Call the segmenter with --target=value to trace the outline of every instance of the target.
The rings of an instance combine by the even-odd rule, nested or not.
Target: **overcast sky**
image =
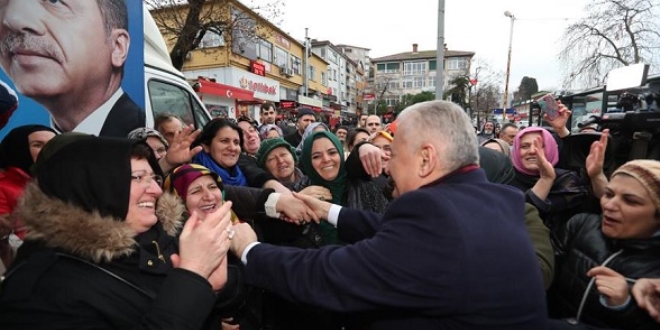
[[[507,10],[513,13],[517,19],[514,25],[510,90],[515,90],[524,75],[536,78],[540,88],[559,88],[561,83],[560,69],[557,55],[560,50],[560,40],[566,26],[584,15],[582,9],[589,0],[445,0],[445,42],[451,50],[474,51],[476,57],[490,63],[494,69],[505,73],[509,38],[510,19],[502,14]],[[282,0],[284,4],[280,28],[301,41],[305,33],[305,27],[309,28],[309,38],[321,40],[329,40],[335,44],[346,44],[371,48],[370,57],[379,57],[412,50],[412,43],[418,43],[420,51],[436,49],[437,37],[438,0],[410,0],[391,2],[372,0]]]

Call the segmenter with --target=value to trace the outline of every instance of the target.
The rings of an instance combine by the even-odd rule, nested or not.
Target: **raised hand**
[[[371,144],[366,143],[361,145],[358,149],[359,157],[361,161],[363,167],[366,173],[372,177],[378,177],[382,173],[383,169],[383,159],[389,160],[389,157],[384,154],[381,149]]]
[[[595,284],[599,293],[606,297],[607,303],[610,306],[619,306],[625,303],[629,296],[629,287],[624,276],[613,270],[607,267],[599,266],[591,269],[587,272],[587,276],[596,278]]]
[[[647,311],[652,318],[658,322],[660,322],[660,279],[655,279],[641,278],[643,279],[638,279],[632,288],[632,293],[639,307]]]
[[[192,149],[190,147],[196,138],[201,134],[201,130],[195,130],[192,124],[185,127],[181,132],[176,132],[173,138],[172,143],[169,147],[166,155],[164,158],[165,164],[161,164],[161,167],[170,167],[168,168],[163,168],[163,171],[166,172],[173,168],[182,164],[190,162],[193,157],[203,149],[200,145]]]
[[[538,136],[533,142],[533,148],[535,149],[535,153],[537,158],[537,164],[539,172],[541,178],[549,179],[554,181],[556,177],[556,173],[553,165],[549,162],[545,156],[543,144],[543,140],[541,136]]]
[[[566,128],[566,124],[572,112],[564,105],[559,101],[557,101],[559,107],[558,115],[554,120],[550,120],[549,116],[544,113],[543,118],[554,130],[559,136],[561,139],[569,135],[570,135],[570,131]]]
[[[226,253],[229,248],[229,234],[232,228],[230,210],[232,203],[229,201],[223,204],[216,212],[206,215],[205,220],[201,221],[195,211],[185,224],[179,239],[180,247],[180,255],[173,258],[173,262],[178,258],[178,267],[183,268],[196,273],[205,278],[211,280],[211,276],[222,263],[226,257]],[[218,283],[211,283],[215,288]],[[226,279],[226,266],[225,268],[225,281]]]
[[[602,174],[603,174],[603,168],[605,155],[605,151],[607,147],[609,133],[609,129],[605,129],[602,134],[599,140],[592,143],[589,154],[586,159],[585,165],[588,174],[590,178],[594,178]]]

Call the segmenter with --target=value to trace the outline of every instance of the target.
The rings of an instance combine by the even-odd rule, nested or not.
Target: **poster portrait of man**
[[[133,129],[145,126],[144,97],[144,55],[142,21],[143,8],[141,1],[111,0],[70,0],[64,1],[0,0],[0,66],[5,76],[0,73],[0,79],[11,83],[22,99],[18,108],[8,127],[32,123],[46,124],[61,132],[76,131],[95,135],[124,137]]]

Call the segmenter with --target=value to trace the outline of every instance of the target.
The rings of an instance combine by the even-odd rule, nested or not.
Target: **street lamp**
[[[511,61],[512,45],[513,29],[514,25],[515,17],[511,12],[505,10],[504,15],[510,18],[510,33],[508,53],[506,76],[505,88],[504,92],[502,108],[503,110],[503,125],[506,120],[506,113],[508,101],[508,95],[509,81]]]

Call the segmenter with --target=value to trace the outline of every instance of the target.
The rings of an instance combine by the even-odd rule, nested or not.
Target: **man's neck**
[[[54,97],[49,97],[35,100],[41,104],[48,110],[57,126],[63,131],[71,131],[77,127],[77,125],[107,101],[120,87],[120,76],[118,80],[112,79],[103,89],[99,88],[92,88],[79,91],[74,91],[71,93]]]

